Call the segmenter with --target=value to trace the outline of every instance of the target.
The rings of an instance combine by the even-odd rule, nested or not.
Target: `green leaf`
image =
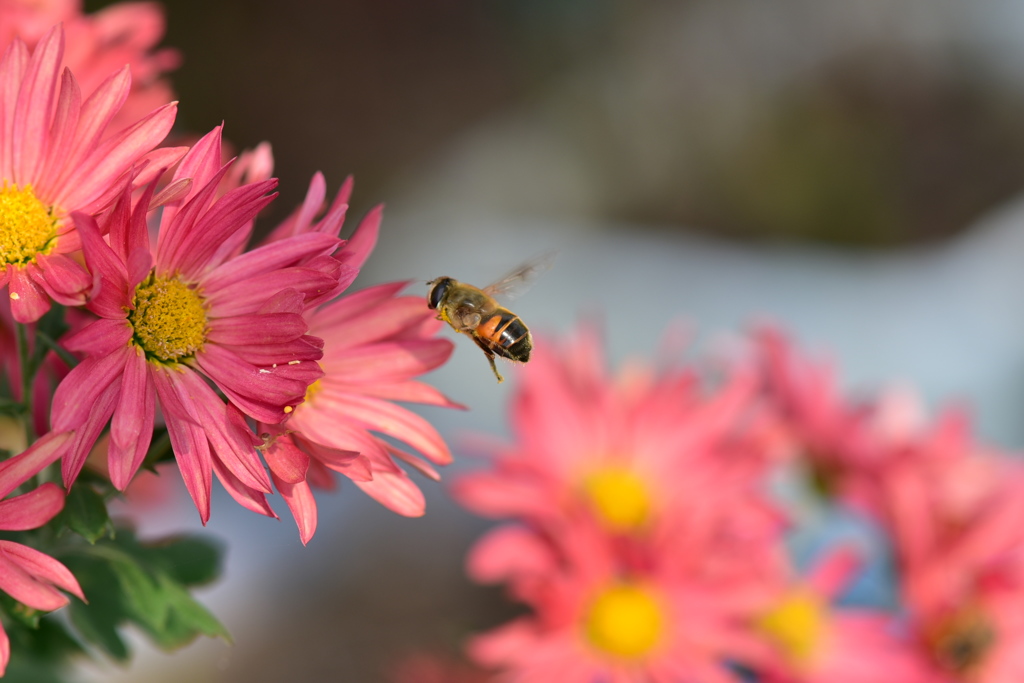
[[[169,611],[167,622],[161,631],[148,631],[155,643],[166,650],[179,648],[190,643],[199,635],[222,638],[228,642],[232,641],[225,627],[204,607],[199,603],[179,584],[165,576],[161,576],[161,587],[168,600]]]
[[[80,535],[93,544],[105,537],[113,537],[114,531],[103,497],[90,486],[82,481],[73,486],[66,499],[61,521],[69,528]]]
[[[127,658],[128,650],[117,630],[130,622],[136,624],[159,646],[169,650],[185,645],[200,635],[229,639],[227,631],[213,615],[190,595],[187,586],[210,581],[219,573],[221,552],[218,544],[192,536],[166,539],[158,543],[139,543],[132,530],[119,528],[114,539],[102,539],[90,547],[81,542],[61,558],[77,576],[89,602],[88,606],[76,600],[72,604],[71,621],[85,640],[117,659]]]
[[[192,586],[208,584],[220,576],[222,551],[221,545],[212,540],[197,536],[178,536],[143,547],[146,559],[161,568],[169,577],[186,586]]]
[[[129,650],[117,631],[117,627],[126,617],[127,611],[121,598],[121,585],[115,572],[107,562],[80,554],[76,554],[61,559],[75,575],[89,601],[88,605],[77,598],[72,597],[69,612],[71,622],[84,640],[100,649],[118,661],[126,661],[129,657]]]
[[[124,604],[134,621],[155,629],[161,628],[166,623],[168,607],[166,598],[156,580],[142,568],[134,558],[124,554],[122,558],[112,560],[111,567],[116,575],[123,591],[122,598]]]
[[[117,628],[119,621],[114,613],[94,606],[75,601],[70,607],[70,618],[71,622],[82,637],[92,644],[98,647],[113,659],[122,662],[128,661],[130,657],[130,652],[127,646],[118,633]]]

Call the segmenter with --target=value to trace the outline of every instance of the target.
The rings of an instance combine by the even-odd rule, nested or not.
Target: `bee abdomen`
[[[477,336],[484,340],[493,353],[515,361],[526,362],[529,358],[532,347],[532,340],[528,329],[518,316],[506,309],[497,313],[482,323],[476,330]]]

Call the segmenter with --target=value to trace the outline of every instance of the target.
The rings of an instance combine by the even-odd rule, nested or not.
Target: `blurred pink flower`
[[[162,106],[128,128],[109,136],[105,132],[112,117],[120,108],[130,83],[127,68],[112,74],[84,101],[74,76],[66,69],[60,74],[64,41],[59,26],[45,35],[31,55],[23,42],[15,39],[0,62],[0,278],[0,288],[8,285],[14,320],[32,323],[50,308],[50,299],[69,306],[83,305],[94,279],[67,254],[80,250],[80,240],[70,216],[73,211],[95,216],[113,202],[136,166],[135,184],[143,183],[180,156],[181,150],[155,149],[170,129],[177,109],[173,104]]]
[[[936,430],[901,452],[899,460],[887,469],[882,480],[884,522],[893,538],[902,602],[923,659],[931,665],[935,681],[966,680],[983,683],[1024,680],[1024,498],[1019,494],[1024,485],[1024,468],[1018,460],[996,454],[975,443],[961,422]]]
[[[17,38],[32,48],[56,24],[62,23],[67,39],[65,63],[74,74],[85,96],[93,93],[111,73],[127,65],[131,75],[131,87],[120,111],[115,112],[109,128],[115,131],[132,124],[152,110],[173,100],[174,93],[163,74],[177,68],[181,61],[178,51],[167,48],[155,49],[164,34],[165,24],[162,6],[154,2],[131,2],[115,3],[89,15],[83,14],[80,0],[0,0],[0,54]]]
[[[808,467],[812,483],[818,491],[828,497],[835,496],[863,512],[877,514],[877,483],[881,471],[897,458],[901,448],[920,436],[924,428],[921,405],[916,396],[908,390],[894,389],[885,392],[872,402],[853,403],[841,393],[835,374],[830,366],[799,356],[783,333],[776,328],[763,327],[755,331],[754,340],[761,360],[763,381],[768,404],[772,407],[789,434],[791,456]],[[956,421],[957,414],[952,412],[946,417]]]
[[[731,572],[769,576],[783,557],[778,542],[784,521],[761,489],[774,446],[773,430],[763,422],[754,399],[757,379],[743,367],[727,368],[724,386],[709,391],[691,369],[667,369],[655,378],[651,371],[636,366],[614,379],[605,375],[597,335],[584,329],[558,349],[545,337],[538,337],[533,357],[520,374],[523,380],[513,399],[512,419],[515,444],[495,447],[490,469],[461,476],[452,487],[456,499],[479,514],[495,517],[517,517],[550,529],[574,519],[589,519],[636,552],[629,553],[640,564],[671,556],[683,572],[705,571],[722,577]]]
[[[112,417],[108,468],[113,485],[122,490],[128,485],[147,452],[159,401],[181,474],[204,523],[208,520],[212,474],[216,475],[232,496],[250,510],[274,517],[265,497],[272,487],[258,456],[245,416],[266,423],[278,423],[302,401],[308,385],[323,374],[315,362],[322,356],[321,341],[306,334],[303,299],[334,288],[338,272],[333,261],[321,268],[292,266],[335,252],[339,239],[322,233],[286,240],[236,256],[226,246],[251,229],[251,219],[274,198],[275,179],[244,185],[215,198],[227,166],[221,166],[220,128],[216,128],[188,151],[160,199],[152,199],[152,185],[133,210],[127,188],[106,223],[109,247],[93,219],[76,213],[87,264],[102,281],[99,293],[87,306],[101,318],[64,342],[68,349],[88,356],[63,380],[54,397],[53,430],[76,432],[62,463],[65,484],[73,483],[98,435]],[[152,251],[146,221],[151,200],[163,204],[156,247]],[[227,395],[227,405],[207,382]]]
[[[906,629],[902,628],[896,616],[876,609],[834,606],[834,601],[847,585],[858,567],[859,561],[851,548],[839,548],[814,565],[808,575],[795,580],[755,621],[754,626],[774,646],[772,655],[756,664],[758,680],[764,683],[875,683],[883,679],[905,683],[933,683],[932,679],[908,639]]]
[[[452,457],[440,434],[425,419],[393,402],[398,401],[450,407],[458,407],[433,388],[414,379],[446,362],[452,350],[452,342],[436,337],[440,324],[420,296],[398,296],[406,283],[392,283],[369,288],[307,312],[311,334],[323,339],[322,377],[307,389],[306,399],[282,425],[259,425],[259,432],[268,434],[268,445],[262,449],[276,487],[289,506],[305,544],[314,534],[317,520],[316,506],[311,487],[334,488],[333,471],[346,475],[367,493],[400,515],[415,516],[424,514],[424,495],[395,460],[404,462],[433,479],[439,478],[432,465],[446,465]],[[271,234],[269,244],[306,235],[337,232],[352,183],[347,182],[321,222],[312,223],[324,199],[321,177],[316,177],[303,207]],[[345,287],[355,276],[376,242],[382,213],[380,206],[369,213],[337,256],[343,268],[339,280]],[[423,459],[394,445],[376,433],[397,439],[423,455]],[[313,305],[337,293],[337,289],[306,300]]]
[[[484,582],[507,581],[515,598],[531,607],[532,613],[471,640],[468,653],[479,664],[500,669],[499,680],[529,683],[592,683],[599,680],[620,683],[676,683],[682,680],[721,683],[742,681],[726,662],[747,660],[752,652],[763,652],[763,645],[747,625],[753,610],[765,597],[742,584],[714,587],[658,566],[644,571],[624,572],[601,530],[582,524],[563,525],[559,539],[547,538],[525,527],[507,525],[485,536],[470,553],[469,572],[475,580]]]
[[[84,596],[78,582],[65,566],[48,555],[22,544],[7,540],[0,540],[0,589],[18,601],[31,608],[44,611],[52,611],[67,604],[69,599],[56,589],[61,589],[84,600]],[[65,502],[65,492],[54,483],[44,483],[31,491],[0,502],[0,531],[22,531],[38,528],[49,521],[62,510]],[[63,434],[43,437],[27,450],[0,463],[0,499],[4,498],[57,458],[69,435]],[[10,644],[5,631],[0,624],[0,676],[3,675],[10,657]]]

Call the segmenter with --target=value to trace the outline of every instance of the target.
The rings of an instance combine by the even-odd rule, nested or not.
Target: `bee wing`
[[[558,252],[550,251],[537,256],[522,264],[497,281],[481,289],[487,296],[507,299],[514,298],[528,289],[539,275],[550,268]]]

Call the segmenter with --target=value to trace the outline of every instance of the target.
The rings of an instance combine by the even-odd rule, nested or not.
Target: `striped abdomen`
[[[474,330],[474,334],[486,348],[496,355],[520,362],[528,362],[532,346],[532,339],[528,329],[518,316],[507,309],[499,308],[491,317],[484,321]]]

